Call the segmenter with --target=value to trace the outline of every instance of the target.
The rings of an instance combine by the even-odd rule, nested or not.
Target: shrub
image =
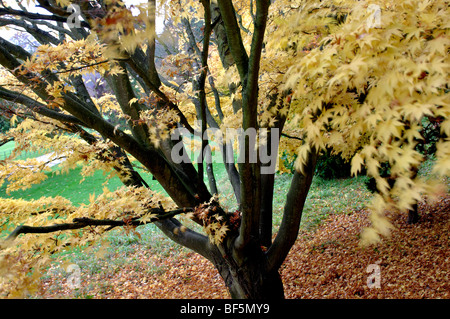
[[[345,160],[339,155],[333,155],[329,149],[327,152],[323,154],[319,157],[318,162],[316,168],[316,175],[324,179],[347,178],[351,176],[351,166],[350,162]]]

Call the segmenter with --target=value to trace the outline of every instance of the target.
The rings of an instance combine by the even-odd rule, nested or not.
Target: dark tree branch
[[[204,134],[206,131],[207,126],[206,119],[206,101],[205,86],[206,78],[208,71],[208,57],[210,37],[212,29],[211,28],[211,17],[210,4],[209,0],[200,0],[204,8],[204,17],[205,21],[203,42],[203,46],[201,54],[201,70],[198,79],[197,83],[199,92],[198,95],[200,105],[200,109],[198,113],[201,123],[201,127],[202,145],[200,154],[201,158],[199,162],[198,169],[199,178],[203,179],[204,173],[204,168],[203,164],[204,154],[208,142],[205,138]],[[198,48],[195,43],[195,38],[193,42],[194,47]]]
[[[304,173],[297,171],[294,174],[286,199],[283,216],[279,231],[272,245],[267,252],[268,269],[275,271],[281,266],[289,251],[297,238],[304,206],[313,177],[318,156],[318,152],[315,150],[311,150],[308,156],[304,169]]]
[[[122,112],[130,118],[129,127],[132,133],[134,138],[139,141],[140,144],[145,145],[149,145],[149,137],[148,132],[147,125],[141,124],[135,124],[141,118],[139,113],[142,109],[142,107],[138,102],[130,103],[130,101],[136,98],[136,96],[133,90],[127,70],[124,62],[119,62],[119,65],[123,72],[113,76],[111,76],[111,80],[110,84],[117,98],[117,100],[122,110]]]
[[[24,61],[31,57],[31,54],[27,51],[21,47],[10,42],[1,37],[0,38],[0,46],[3,46],[17,58],[23,61]],[[0,23],[1,25],[1,20]]]
[[[154,35],[151,39],[148,39],[147,58],[147,62],[149,73],[149,77],[152,83],[157,87],[161,87],[161,81],[158,74],[155,63],[156,37],[156,31],[155,27],[156,13],[155,14],[156,6],[156,0],[148,0],[149,6],[149,26],[152,30]]]
[[[214,79],[211,74],[209,77],[208,75],[208,80],[214,96],[215,102],[215,107],[220,121],[223,121],[224,117],[224,115],[221,107],[220,96],[219,92],[217,89],[215,85]]]
[[[211,5],[211,13],[213,21],[212,26],[214,33],[214,37],[213,41],[217,44],[218,52],[224,69],[227,69],[234,64],[234,60],[230,50],[226,33],[225,25],[223,21],[217,1],[213,1],[210,5]]]
[[[303,139],[298,137],[289,135],[285,133],[281,133],[281,136],[292,139],[294,139],[302,141]]]
[[[23,225],[16,227],[6,239],[8,241],[14,240],[18,236],[21,234],[36,233],[50,233],[60,231],[78,229],[84,228],[88,226],[110,226],[109,230],[118,226],[138,226],[168,219],[180,214],[192,211],[192,208],[182,208],[166,212],[162,209],[158,208],[150,209],[151,213],[159,214],[156,217],[152,218],[147,222],[143,222],[139,220],[139,216],[129,220],[94,219],[85,217],[79,218],[74,218],[71,223],[67,223],[55,224],[47,226],[31,226]]]
[[[250,163],[250,150],[254,149],[255,145],[251,142],[249,137],[245,136],[244,144],[245,156],[245,162],[240,164],[241,186],[241,204],[242,218],[239,236],[236,241],[236,247],[243,248],[254,238],[258,238],[259,236],[261,201],[261,166],[259,162],[255,163]],[[241,80],[243,84],[242,92],[243,100],[242,111],[243,109],[243,127],[244,131],[258,128],[257,118],[258,110],[258,85],[260,62],[270,0],[259,0],[257,3],[256,20],[254,26],[250,56],[248,63],[248,70],[243,78],[241,75]]]
[[[56,6],[52,6],[48,0],[37,0],[37,1],[39,4],[39,6],[56,15],[64,17],[68,17],[70,14],[69,12],[60,7]]]
[[[275,176],[275,170],[274,170],[268,174],[261,174],[261,200],[260,223],[259,227],[260,231],[260,238],[261,244],[267,248],[271,246],[272,242],[273,218],[273,200]],[[276,113],[275,118],[275,125],[271,128],[268,129],[266,149],[267,154],[273,155],[274,154],[278,154],[278,149],[280,138],[279,134],[276,145],[272,142],[274,137],[273,134],[274,133],[273,129],[282,132],[285,124],[286,118],[280,111],[284,106],[284,99],[278,100],[279,93],[277,93],[265,97],[271,100],[266,110],[275,110]],[[272,164],[270,160],[268,163],[261,163],[261,169],[268,169]]]
[[[69,123],[81,125],[86,125],[77,118],[73,116],[56,111],[48,108],[43,104],[22,94],[12,91],[6,89],[0,86],[0,98],[9,101],[22,104],[32,111],[40,114],[44,116],[58,120],[64,123]]]
[[[57,23],[56,25],[48,21],[34,20],[24,17],[23,19],[32,23],[36,26],[39,25],[43,25],[58,32],[61,35],[66,34],[74,38],[73,35],[73,33],[69,30],[65,29],[62,22],[55,22]],[[60,42],[62,42],[64,40],[60,38]]]
[[[187,229],[184,232],[180,231],[182,225],[176,218],[164,219],[166,220],[158,221],[154,222],[157,227],[161,229],[164,234],[169,238],[175,242],[196,252],[208,259],[211,260],[215,248],[209,241],[208,237],[191,230],[192,229]]]
[[[0,146],[1,146],[9,142],[14,140],[14,139],[13,137],[10,137],[0,140]]]
[[[69,14],[71,13],[66,12],[66,16],[54,15],[47,15],[36,13],[27,12],[19,10],[17,10],[7,7],[9,8],[0,8],[0,16],[7,15],[12,15],[16,16],[25,17],[34,20],[44,20],[62,22],[64,23],[67,22],[67,16],[71,15]],[[82,27],[90,28],[89,24],[84,21],[80,21]]]
[[[193,135],[194,130],[188,121],[186,117],[178,107],[177,105],[170,101],[170,100],[159,88],[159,86],[157,86],[153,83],[148,75],[147,68],[142,65],[137,61],[141,61],[140,55],[145,56],[141,50],[137,49],[134,53],[129,60],[127,60],[128,65],[132,68],[134,72],[142,78],[145,84],[152,91],[163,101],[165,106],[177,112],[177,114],[180,118],[181,124],[189,130]]]
[[[242,81],[246,80],[248,69],[248,65],[249,59],[242,40],[239,26],[236,17],[234,6],[231,0],[222,0],[218,2],[220,10],[221,16],[224,23],[229,47],[240,75]]]
[[[195,52],[198,57],[200,57],[203,55],[202,54],[197,44],[197,42],[195,38],[195,36],[192,30],[191,25],[188,19],[184,17],[183,17],[181,21],[184,25],[186,29],[186,32],[188,37],[190,48],[192,48]]]
[[[246,28],[243,24],[242,17],[239,13],[236,12],[236,15],[238,23],[241,29],[242,30],[249,35],[251,35],[251,34],[250,30]]]
[[[102,61],[97,62],[90,64],[89,64],[82,66],[74,68],[67,69],[55,72],[56,74],[60,74],[65,73],[72,72],[84,69],[90,67],[106,63],[110,62],[108,60],[104,60]]]
[[[254,24],[256,20],[256,18],[253,7],[253,0],[250,0],[250,5],[249,3],[250,9],[250,14],[252,18]]]

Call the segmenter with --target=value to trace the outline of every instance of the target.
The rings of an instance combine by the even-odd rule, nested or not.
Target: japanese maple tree
[[[89,204],[78,206],[61,197],[44,197],[34,201],[1,199],[0,220],[5,227],[12,227],[2,242],[0,269],[2,288],[13,296],[30,289],[35,278],[24,271],[33,268],[35,273],[49,261],[49,254],[70,246],[89,244],[114,227],[135,227],[152,222],[172,240],[202,255],[215,265],[233,298],[284,298],[279,269],[297,238],[303,211],[319,154],[328,148],[351,162],[353,175],[364,169],[376,180],[378,191],[371,205],[371,226],[362,235],[362,242],[370,243],[389,233],[391,225],[384,213],[388,208],[407,211],[425,195],[443,191],[436,180],[421,180],[416,171],[424,157],[416,148],[422,132],[424,116],[440,124],[440,137],[436,145],[436,176],[448,176],[450,171],[449,40],[449,9],[445,0],[374,1],[373,5],[363,1],[239,0],[180,0],[150,1],[132,5],[116,0],[35,0],[40,10],[31,9],[30,1],[18,1],[14,6],[2,1],[0,9],[0,26],[21,29],[41,44],[32,52],[0,36],[0,61],[2,75],[0,94],[2,115],[11,119],[12,127],[1,140],[14,139],[17,151],[1,162],[0,180],[6,183],[9,192],[28,187],[47,178],[45,165],[35,159],[19,160],[14,157],[22,150],[45,150],[56,158],[65,157],[56,172],[64,173],[82,164],[82,175],[88,175],[99,169],[120,178],[124,186],[114,191],[105,189],[91,195]],[[281,225],[275,235],[272,229],[275,168],[262,155],[283,153],[296,157],[295,170],[286,198]],[[213,143],[220,153],[239,208],[231,213],[221,206],[212,164],[202,161],[210,156]],[[179,154],[182,130],[201,137],[199,158],[194,161],[173,157]],[[166,15],[176,41],[170,42],[155,32],[156,13]],[[135,168],[137,164],[149,171],[165,190],[169,197],[152,190]],[[97,96],[88,86],[87,77],[96,73],[110,92]],[[238,146],[230,139],[220,139],[210,133],[232,130],[255,134],[244,134]],[[155,54],[157,40],[168,54],[162,59]],[[202,232],[186,226],[188,218],[200,225]],[[382,163],[390,168],[388,178],[379,174]],[[277,169],[284,171],[282,160]]]

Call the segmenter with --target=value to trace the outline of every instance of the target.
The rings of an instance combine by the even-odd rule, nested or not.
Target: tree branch
[[[281,135],[282,136],[287,138],[294,139],[302,141],[303,139],[299,137],[293,136],[287,134],[282,132]]]
[[[62,16],[56,15],[47,15],[36,13],[27,12],[19,10],[17,10],[7,7],[9,8],[0,8],[0,16],[7,15],[12,15],[24,17],[34,20],[47,20],[52,21],[63,22],[63,23],[67,22],[67,17]],[[90,25],[84,21],[80,21],[82,27],[90,28]],[[68,17],[71,14],[67,13]]]
[[[130,118],[129,127],[135,139],[139,141],[139,143],[145,145],[149,145],[149,138],[147,126],[146,124],[141,124],[135,125],[134,122],[138,121],[140,118],[141,105],[137,102],[131,103],[128,102],[136,98],[136,96],[133,90],[127,70],[124,62],[119,62],[119,65],[123,72],[116,75],[111,76],[110,85],[114,92],[116,96],[118,102],[121,108],[122,112]]]
[[[142,59],[138,57],[145,56],[143,52],[138,47],[133,54],[127,62],[134,72],[142,78],[146,86],[158,96],[164,103],[169,109],[176,111],[180,119],[181,124],[189,130],[193,135],[194,130],[188,121],[186,117],[176,104],[173,103],[159,88],[159,86],[155,86],[148,75],[149,70],[148,70],[146,64],[145,66],[138,62],[140,60],[145,62],[146,58]]]
[[[89,64],[82,66],[74,68],[72,68],[55,72],[57,74],[66,73],[81,70],[85,68],[86,68],[102,64],[110,62],[108,60],[104,60],[95,63]]]
[[[231,52],[235,62],[241,78],[241,82],[245,80],[247,75],[249,59],[242,40],[239,26],[236,17],[234,6],[231,0],[222,0],[218,2],[220,10],[221,16],[225,26],[228,43]]]
[[[37,1],[39,4],[39,6],[54,14],[59,16],[66,17],[70,15],[70,13],[62,8],[60,7],[58,7],[52,6],[48,0],[37,0]]]
[[[254,148],[255,144],[251,144],[250,138],[246,135],[244,140],[245,160],[243,163],[239,164],[241,177],[241,204],[242,218],[239,236],[236,241],[236,247],[243,248],[249,243],[252,238],[259,238],[260,211],[261,205],[261,178],[260,169],[261,165],[259,161],[255,163],[250,163],[250,153]],[[257,119],[258,109],[258,84],[261,54],[270,0],[259,0],[257,4],[256,20],[254,26],[250,56],[248,63],[248,70],[244,77],[241,77],[243,85],[242,91],[243,101],[242,109],[243,111],[243,127],[244,131],[251,129],[257,129],[258,125]]]
[[[207,127],[206,118],[206,99],[205,86],[206,78],[208,71],[208,57],[210,37],[212,29],[211,26],[211,17],[210,4],[209,0],[200,0],[204,8],[204,17],[205,23],[204,29],[203,46],[201,54],[201,71],[197,82],[199,94],[198,95],[200,106],[199,114],[198,114],[201,121],[201,129],[202,143],[200,155],[201,159],[198,166],[198,172],[200,179],[203,179],[204,173],[203,159],[205,155],[204,153],[208,142],[204,135]],[[194,38],[193,42],[194,48],[197,47]]]
[[[286,204],[284,210],[283,217],[279,231],[272,245],[267,252],[268,269],[273,270],[277,270],[281,265],[288,253],[297,238],[304,206],[309,189],[311,185],[318,156],[318,152],[315,150],[311,150],[304,168],[304,173],[297,171],[294,174],[286,199]]]
[[[212,75],[209,75],[208,78],[209,83],[213,93],[215,101],[215,107],[220,120],[221,121],[223,121],[224,117],[224,115],[221,107],[220,96],[219,92],[216,87],[215,84],[214,79]]]
[[[201,57],[203,55],[202,54],[197,44],[194,33],[193,32],[189,21],[187,18],[183,17],[181,21],[184,25],[186,29],[186,33],[187,33],[190,46],[195,52],[197,56]],[[206,29],[206,25],[205,23],[205,27]],[[206,11],[205,14],[206,16]]]
[[[228,69],[232,65],[234,64],[234,60],[229,47],[225,26],[218,5],[217,1],[212,1],[210,5],[211,5],[211,13],[213,22],[212,27],[214,31],[215,36],[213,41],[217,44],[218,52],[224,69]]]
[[[3,46],[17,58],[24,61],[31,57],[31,54],[27,51],[21,47],[10,42],[1,37],[0,38],[0,46]]]
[[[175,218],[165,219],[166,220],[157,221],[153,223],[169,238],[175,242],[196,252],[208,259],[210,259],[211,250],[211,245],[208,237],[201,234],[190,229],[186,229],[186,231],[180,231],[180,227],[183,225]]]
[[[7,143],[14,140],[14,138],[12,137],[7,137],[7,138],[0,140],[0,146],[2,146]]]
[[[149,6],[149,26],[155,36],[148,39],[147,58],[148,64],[147,62],[149,73],[149,77],[152,83],[157,87],[161,87],[161,81],[158,74],[155,63],[156,39],[156,31],[155,26],[156,14],[155,9],[156,11],[156,0],[148,0]]]
[[[110,226],[109,230],[118,226],[138,226],[168,219],[180,214],[192,211],[192,208],[182,208],[166,212],[162,209],[158,208],[150,209],[150,213],[156,213],[159,215],[146,222],[139,220],[140,217],[136,217],[128,221],[126,220],[98,219],[84,217],[80,218],[74,218],[71,223],[67,223],[55,224],[47,226],[32,226],[22,225],[15,228],[6,239],[6,241],[11,241],[18,237],[21,234],[26,234],[30,233],[39,234],[50,233],[59,231],[79,229],[89,226]]]
[[[9,101],[22,104],[31,110],[44,116],[58,120],[64,123],[71,123],[75,124],[84,125],[78,118],[49,109],[43,104],[22,94],[12,91],[6,89],[0,86],[0,98]]]

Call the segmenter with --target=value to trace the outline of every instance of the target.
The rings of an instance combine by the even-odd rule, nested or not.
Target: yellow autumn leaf
[[[354,155],[351,161],[351,175],[357,175],[361,170],[361,168],[364,162],[364,160],[360,153],[358,153]]]

